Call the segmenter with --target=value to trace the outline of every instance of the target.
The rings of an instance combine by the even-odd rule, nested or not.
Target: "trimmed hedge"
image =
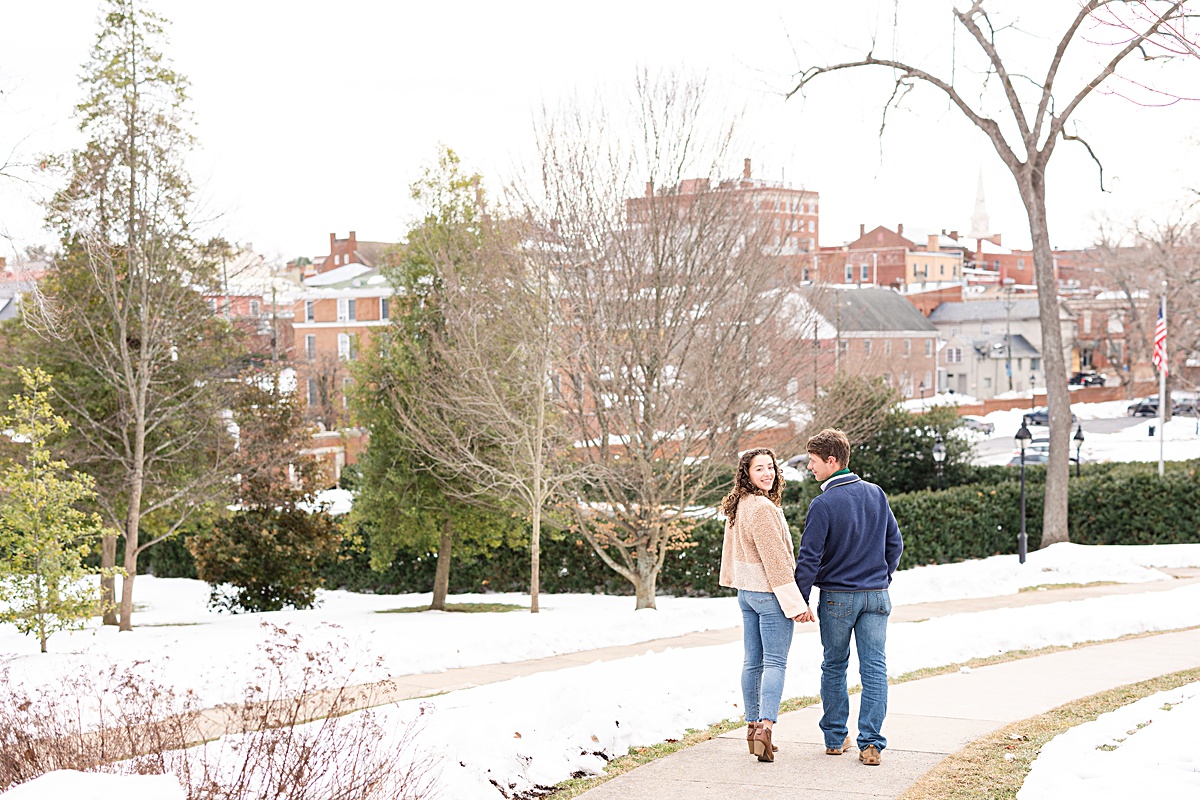
[[[1082,544],[1139,544],[1200,542],[1200,460],[1169,463],[1164,478],[1158,478],[1156,464],[1086,464],[1084,476],[1070,479],[1070,541]],[[1016,553],[1019,527],[1019,473],[1015,469],[999,468],[980,471],[986,482],[944,489],[893,495],[890,499],[906,542],[901,568]],[[402,552],[385,572],[372,572],[363,543],[344,542],[341,560],[321,569],[327,587],[363,592],[390,593],[429,592],[437,559],[432,551]],[[579,535],[543,535],[541,546],[541,590],[550,593],[632,594],[632,585],[608,568]],[[661,593],[682,596],[713,596],[733,594],[718,585],[723,529],[716,519],[701,523],[692,534],[690,547],[668,554],[656,588]],[[526,591],[528,587],[528,550],[523,547],[501,547],[482,555],[455,556],[449,584],[452,593]],[[1040,544],[1044,467],[1026,467],[1026,530],[1031,551]],[[148,551],[155,575],[195,577],[182,540],[169,540]],[[813,481],[806,481],[785,495],[784,512],[798,546]]]

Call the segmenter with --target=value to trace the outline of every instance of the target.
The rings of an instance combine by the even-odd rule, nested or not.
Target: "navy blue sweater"
[[[805,522],[795,573],[796,582],[807,603],[813,586],[833,591],[866,591],[887,589],[901,557],[903,543],[895,517],[881,488],[852,474],[843,474],[828,479],[823,486],[822,493],[811,502]]]

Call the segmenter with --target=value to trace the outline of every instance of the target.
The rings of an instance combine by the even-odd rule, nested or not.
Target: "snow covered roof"
[[[336,268],[304,279],[304,285],[309,286],[327,286],[344,282],[359,276],[366,272],[371,271],[371,268],[360,263],[350,263]]]

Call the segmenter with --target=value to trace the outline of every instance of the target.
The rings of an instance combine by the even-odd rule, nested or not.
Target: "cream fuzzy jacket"
[[[721,586],[760,592],[773,592],[785,615],[792,618],[808,609],[794,578],[796,561],[792,539],[782,510],[766,497],[759,495],[747,495],[740,500],[734,522],[727,522],[725,528],[719,582]]]

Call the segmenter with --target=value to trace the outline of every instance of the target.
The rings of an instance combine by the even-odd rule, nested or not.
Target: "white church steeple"
[[[974,211],[971,218],[971,228],[968,236],[977,239],[987,238],[991,235],[989,218],[986,208],[982,172],[981,168],[978,176],[977,193]]]

